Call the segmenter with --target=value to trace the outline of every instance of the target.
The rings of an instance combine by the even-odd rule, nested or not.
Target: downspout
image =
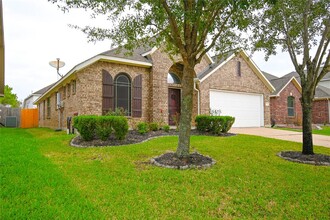
[[[197,106],[198,114],[196,115],[200,115],[200,92],[197,88],[197,84],[201,83],[200,82],[199,78],[194,78],[194,89],[197,93]]]

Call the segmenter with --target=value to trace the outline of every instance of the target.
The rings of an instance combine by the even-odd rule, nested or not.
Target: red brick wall
[[[329,100],[315,100],[313,104],[312,115],[312,119],[313,123],[318,124],[330,123],[329,122],[329,103],[328,105]]]
[[[302,121],[302,110],[300,100],[301,95],[299,91],[296,87],[291,81],[281,92],[279,97],[271,97],[270,105],[271,113],[271,119],[275,120],[275,123],[278,125],[294,124],[301,125]],[[287,103],[287,98],[292,95],[295,99],[295,115],[294,117],[290,117],[288,116]]]

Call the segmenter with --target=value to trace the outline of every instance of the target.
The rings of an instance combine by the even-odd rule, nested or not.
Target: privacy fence
[[[24,109],[7,107],[2,105],[0,105],[0,126],[10,127],[14,127],[29,128],[38,127],[38,109]]]

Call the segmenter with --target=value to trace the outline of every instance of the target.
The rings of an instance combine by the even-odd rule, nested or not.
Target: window
[[[47,98],[47,119],[50,119],[51,117],[51,111],[50,98]]]
[[[40,122],[41,119],[41,105],[39,102],[38,107],[38,118]]]
[[[288,116],[292,116],[291,117],[295,116],[295,111],[294,107],[295,99],[293,96],[289,96],[287,99],[287,106],[288,112]]]
[[[76,80],[73,80],[72,83],[72,94],[75,94],[76,92]]]
[[[64,86],[63,89],[63,101],[66,97],[66,86]]]
[[[67,87],[67,96],[70,97],[71,89],[71,84],[68,84]]]
[[[240,78],[241,74],[241,62],[239,61],[237,61],[237,76],[239,76]]]
[[[125,110],[126,116],[130,116],[131,114],[131,82],[129,78],[126,74],[120,73],[115,79],[115,108],[121,108]]]
[[[167,82],[173,84],[181,84],[181,82],[179,78],[176,74],[172,73],[168,73]]]
[[[46,104],[45,99],[43,102],[43,120],[45,120]]]

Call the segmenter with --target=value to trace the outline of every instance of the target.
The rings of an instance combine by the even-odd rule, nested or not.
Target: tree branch
[[[328,54],[326,59],[325,64],[323,67],[322,71],[321,72],[318,76],[316,81],[317,81],[316,83],[318,84],[323,77],[325,76],[328,71],[329,73],[329,69],[330,55],[330,50],[328,50]],[[327,43],[328,46],[329,42],[329,40]],[[324,55],[325,54],[322,54],[322,58]]]
[[[176,46],[177,46],[182,56],[187,56],[187,54],[181,38],[180,35],[180,31],[174,16],[169,7],[166,0],[162,0],[162,4],[168,16],[169,21],[172,35],[172,37]]]
[[[205,50],[204,45],[200,45],[202,46],[195,51],[196,55],[200,52],[202,51],[197,59],[197,63],[199,63],[203,56],[213,47],[220,36],[222,34],[225,27],[229,19],[232,15],[235,12],[231,11],[225,19],[222,24],[218,32],[213,38],[211,43]]]
[[[309,44],[308,27],[308,15],[310,11],[310,9],[312,2],[313,1],[309,0],[308,1],[304,10],[303,17],[303,34],[302,32],[303,41],[304,51],[302,67],[306,66],[306,63],[309,62],[310,62],[309,49]]]
[[[216,18],[219,14],[221,14],[222,7],[220,7],[212,14],[210,14],[210,17],[206,20],[207,22],[207,24],[201,36],[200,37],[199,41],[194,49],[195,51],[199,51],[200,53],[200,48],[204,48],[204,43],[208,33],[211,26],[214,22]]]
[[[330,18],[328,19],[327,19],[324,31],[323,32],[322,37],[319,44],[317,51],[313,60],[314,64],[315,62],[317,67],[317,72],[318,72],[322,62],[323,58],[323,57],[325,54],[325,52],[329,44],[329,37],[327,37],[330,31]],[[325,42],[326,38],[328,40]],[[323,51],[322,49],[323,47]]]

